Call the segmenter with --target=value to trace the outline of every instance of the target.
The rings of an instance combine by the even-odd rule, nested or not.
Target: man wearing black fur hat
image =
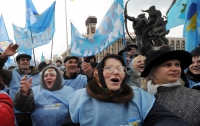
[[[85,75],[83,75],[76,73],[76,72],[78,65],[78,57],[74,56],[67,56],[64,61],[64,65],[66,69],[66,70],[63,75],[64,81],[63,80],[63,85],[72,87],[73,88],[76,90],[83,88],[85,88],[87,84],[92,78],[93,71],[91,66],[90,63],[85,63],[87,62],[82,63],[81,67],[82,67],[83,70]]]
[[[0,64],[1,76],[5,84],[8,84],[9,90],[9,94],[12,100],[14,99],[15,95],[20,88],[20,84],[21,78],[25,75],[27,75],[29,79],[31,76],[33,79],[32,87],[40,84],[40,77],[38,69],[35,67],[30,65],[31,56],[26,54],[21,54],[17,55],[16,59],[18,67],[19,68],[16,68],[11,71],[10,71],[3,69],[3,67],[8,58],[8,56],[10,56],[14,55],[17,51],[18,45],[16,44],[10,44],[0,56]],[[19,111],[15,110],[15,114],[17,121],[18,125],[21,126],[27,125],[30,126],[32,125],[31,117],[30,113],[20,113]]]

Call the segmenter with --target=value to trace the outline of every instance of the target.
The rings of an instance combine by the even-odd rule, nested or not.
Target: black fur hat
[[[148,54],[146,59],[145,62],[145,68],[143,72],[141,73],[141,77],[147,77],[152,68],[168,60],[174,59],[178,59],[180,61],[182,70],[186,69],[192,62],[192,58],[190,53],[186,51],[182,50],[177,50],[173,51],[167,50],[155,50],[157,51],[153,51]]]

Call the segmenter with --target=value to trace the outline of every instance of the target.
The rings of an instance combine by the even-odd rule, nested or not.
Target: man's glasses
[[[110,66],[106,66],[102,69],[107,73],[110,74],[114,72],[115,69],[121,74],[123,75],[124,74],[127,72],[127,68],[123,66],[116,67]]]

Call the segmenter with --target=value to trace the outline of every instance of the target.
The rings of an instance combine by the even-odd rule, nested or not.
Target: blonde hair
[[[133,59],[132,62],[132,66],[135,70],[135,63],[140,59],[144,59],[145,61],[146,57],[145,56],[139,55]]]
[[[149,80],[153,80],[152,74],[153,76],[154,71],[157,66],[154,66],[150,71],[147,77],[145,77],[142,81],[142,83],[141,88],[145,90],[146,92],[147,90],[147,83]],[[180,78],[180,82],[181,86],[184,86],[185,82]]]

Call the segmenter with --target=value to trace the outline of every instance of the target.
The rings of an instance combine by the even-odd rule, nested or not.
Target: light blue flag
[[[3,18],[3,17],[1,14],[0,21],[0,42],[8,41],[9,39],[9,38],[5,24]]]
[[[48,8],[41,14],[39,16],[39,14],[35,8],[32,2],[32,0],[26,0],[26,20],[27,28],[31,31],[37,33],[45,31],[51,24],[51,20],[54,19],[55,11],[55,2],[56,4],[55,0],[52,5]]]
[[[18,54],[27,54],[31,56],[32,56],[32,49],[28,50],[18,51]]]
[[[187,0],[176,0],[176,1],[172,6],[167,14],[167,21],[168,21],[166,25],[166,29],[168,30],[174,27],[184,24],[185,20],[186,6],[187,6],[186,2],[187,4]]]
[[[124,24],[123,11],[124,7],[123,4],[123,0],[115,0],[108,11],[105,16],[101,22],[99,27],[97,28],[96,32],[93,37],[89,38],[87,38],[83,37],[80,33],[71,22],[71,55],[83,57],[85,57],[97,54],[104,50],[105,49],[110,45],[116,41],[118,39],[123,37],[123,28]]]
[[[186,51],[190,52],[195,48],[199,46],[200,42],[200,1],[198,0],[188,0],[187,3],[187,15],[185,23],[184,32],[185,32],[184,34],[186,38],[186,46],[185,44]]]
[[[4,42],[0,42],[0,52],[4,52],[4,51],[9,45],[10,44],[14,42],[10,39],[9,40]],[[8,59],[5,64],[5,67],[8,68],[10,67],[11,61],[10,57],[8,57]]]
[[[31,34],[30,30],[16,26],[13,23],[14,36],[16,44],[20,45],[19,46],[18,50],[22,50],[20,51],[32,49],[48,43],[49,43],[51,39],[52,39],[55,32],[55,26],[54,17],[51,21],[51,25],[44,31],[39,33],[33,33],[32,31],[32,36],[31,38]]]
[[[41,57],[41,62],[44,62],[45,61],[45,57],[43,55],[43,51]]]
[[[5,64],[4,65],[6,68],[7,70],[11,65],[11,60],[10,56],[9,56]]]

